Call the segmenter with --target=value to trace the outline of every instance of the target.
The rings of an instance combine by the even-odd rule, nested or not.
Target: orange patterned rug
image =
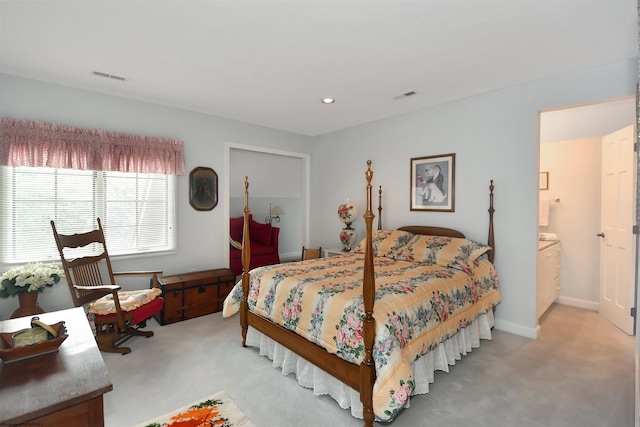
[[[210,427],[214,426],[219,427],[256,427],[240,410],[227,394],[223,391],[207,398],[201,399],[191,404],[169,413],[140,424],[135,427]]]

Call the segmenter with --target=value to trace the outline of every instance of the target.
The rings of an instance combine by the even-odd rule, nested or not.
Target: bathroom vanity
[[[538,248],[537,279],[537,303],[536,308],[538,320],[559,296],[560,288],[559,278],[560,272],[560,254],[561,248],[560,241],[555,240],[549,241],[538,241]]]

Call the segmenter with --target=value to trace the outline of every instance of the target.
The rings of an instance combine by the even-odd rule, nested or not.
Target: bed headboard
[[[448,228],[415,225],[411,226],[404,226],[397,229],[415,234],[426,235],[441,236],[461,238],[465,238],[464,234],[456,230]]]
[[[424,226],[417,226],[405,226],[398,228],[398,230],[407,231],[416,234],[451,237],[460,238],[465,238],[464,234],[456,230],[447,228]],[[489,200],[489,224],[487,244],[492,248],[488,253],[488,257],[491,262],[494,262],[495,254],[495,243],[493,223],[493,216],[495,211],[493,205],[493,197],[494,187],[493,180],[490,180],[489,191],[490,195]],[[381,225],[379,222],[379,229],[381,229]],[[379,208],[379,209],[381,213],[381,208]]]

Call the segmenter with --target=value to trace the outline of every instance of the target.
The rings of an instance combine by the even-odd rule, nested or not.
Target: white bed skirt
[[[350,408],[352,416],[362,419],[362,404],[359,397],[359,393],[283,346],[252,328],[248,329],[246,344],[260,349],[260,354],[269,357],[273,362],[274,367],[281,368],[284,376],[294,373],[300,386],[314,389],[314,395],[329,395],[344,409]],[[414,361],[413,366],[416,386],[412,395],[429,393],[429,384],[434,382],[434,370],[449,371],[449,365],[453,365],[471,350],[480,346],[480,339],[491,339],[491,329],[494,323],[493,312],[489,311],[460,332],[439,345],[434,350]]]

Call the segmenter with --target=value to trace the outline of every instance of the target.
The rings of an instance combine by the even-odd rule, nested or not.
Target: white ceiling
[[[638,56],[637,0],[369,0],[365,1],[343,0],[120,1],[112,0],[82,1],[0,1],[0,72],[209,114],[313,136],[506,87]],[[94,76],[92,70],[125,77],[125,82]],[[321,98],[331,96],[337,100],[333,105],[322,105]],[[396,98],[409,91],[416,91],[415,96]]]

